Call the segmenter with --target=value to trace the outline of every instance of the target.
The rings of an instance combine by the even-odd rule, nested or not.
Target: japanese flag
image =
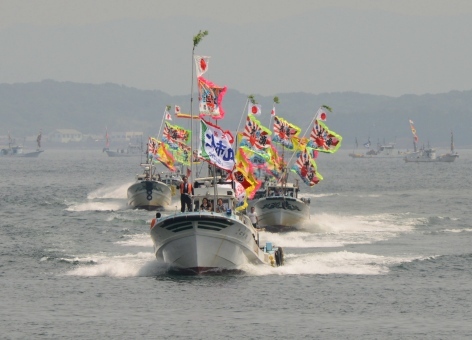
[[[175,106],[175,114],[177,114],[181,113],[180,106],[176,105]]]
[[[317,112],[316,115],[316,120],[321,121],[326,121],[327,115],[325,109],[324,111],[322,107],[320,107]]]
[[[170,120],[171,121],[172,120],[171,115],[168,111],[167,109],[165,112],[165,118],[166,120]]]
[[[197,77],[201,77],[207,70],[208,68],[209,58],[211,57],[207,56],[194,56]]]
[[[271,116],[275,116],[276,115],[275,106],[276,105],[274,105],[271,112]]]
[[[250,104],[248,108],[248,115],[261,115],[261,105],[259,104]]]

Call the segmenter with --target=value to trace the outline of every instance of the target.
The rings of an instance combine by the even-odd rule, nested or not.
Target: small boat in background
[[[423,162],[454,162],[455,159],[459,157],[458,153],[454,151],[453,133],[451,131],[451,151],[446,154],[438,156],[436,154],[436,150],[428,145],[427,147],[423,147],[418,150],[417,147],[418,138],[416,134],[416,130],[413,125],[413,123],[410,119],[410,125],[413,135],[414,152],[409,154],[404,157],[404,162],[414,162],[418,163]]]
[[[14,139],[11,138],[10,134],[8,135],[9,143],[8,148],[4,148],[0,149],[0,156],[7,156],[24,157],[35,158],[39,156],[44,150],[41,150],[41,146],[42,132],[40,131],[38,135],[36,140],[37,142],[37,147],[36,151],[24,152],[23,147],[22,145],[14,145],[15,143]]]

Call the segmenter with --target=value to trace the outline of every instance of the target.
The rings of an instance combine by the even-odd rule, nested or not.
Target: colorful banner
[[[227,89],[226,87],[222,87],[218,86],[207,80],[202,77],[198,77],[199,101],[199,110],[201,118],[206,117],[217,120],[223,118],[225,113],[222,105],[222,101]]]
[[[418,137],[416,133],[416,130],[413,124],[415,123],[411,120],[409,120],[410,126],[414,139],[415,143],[419,142],[418,141]]]
[[[201,159],[202,159],[222,169],[229,171],[233,170],[235,163],[234,157],[235,153],[232,147],[233,137],[229,131],[224,131],[219,127],[208,122],[201,118],[201,134],[199,150]]]
[[[176,149],[171,150],[172,153],[176,162],[181,164],[190,165],[190,160],[191,148],[185,144],[181,143],[178,143],[178,148]]]
[[[238,134],[240,141],[239,145],[246,150],[251,151],[258,154],[264,158],[269,158],[269,155],[267,154],[267,150],[271,145],[271,131],[267,128],[261,125],[259,121],[253,116],[247,116],[246,123],[245,127],[243,132]]]
[[[324,178],[317,171],[317,167],[315,162],[310,155],[309,151],[305,150],[298,153],[298,157],[296,163],[292,166],[291,171],[297,173],[306,185],[313,186],[318,183]]]
[[[191,130],[187,130],[179,126],[175,125],[171,125],[170,123],[166,122],[164,128],[163,134],[162,141],[169,145],[170,149],[175,149],[179,148],[179,144],[189,144],[191,140]]]
[[[342,137],[338,134],[334,132],[329,130],[327,126],[321,121],[315,120],[313,128],[310,135],[310,139],[307,145],[307,147],[314,149],[321,152],[329,153],[333,153],[337,151],[341,145]]]
[[[165,166],[171,171],[175,171],[176,169],[174,165],[175,160],[171,153],[167,149],[165,143],[160,142],[155,138],[149,136],[148,145],[148,156],[151,161],[156,162],[160,162]]]
[[[293,149],[294,147],[292,139],[293,137],[297,137],[301,130],[300,128],[277,116],[274,116],[274,122],[273,129],[274,133],[272,137],[272,141],[285,147],[289,149]]]

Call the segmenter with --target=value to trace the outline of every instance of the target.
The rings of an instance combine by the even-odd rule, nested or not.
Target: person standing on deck
[[[189,195],[194,195],[194,191],[193,187],[191,183],[188,183],[188,177],[184,175],[183,180],[184,181],[180,184],[181,202],[181,212],[185,212],[185,206],[187,206],[187,211],[193,211],[192,206],[191,208],[192,203],[191,196]]]
[[[257,228],[258,221],[258,217],[256,212],[255,211],[255,206],[251,207],[250,211],[251,212],[247,213],[248,218],[249,217],[254,228]]]

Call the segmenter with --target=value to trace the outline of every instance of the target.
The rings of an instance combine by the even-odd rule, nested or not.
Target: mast
[[[193,98],[194,80],[193,82],[194,76],[194,65],[195,49],[200,42],[203,38],[204,37],[208,35],[208,31],[207,30],[203,31],[200,30],[198,34],[193,37],[192,60],[192,69],[191,74],[192,72],[191,81],[191,90],[190,109],[190,113],[191,117],[190,121],[190,125],[192,133],[192,139],[190,145],[191,152],[190,153],[191,157],[190,162],[190,176],[193,176],[193,164],[194,160],[193,149],[193,139],[194,141],[193,134]],[[189,181],[191,183],[190,178]]]
[[[454,153],[454,147],[453,136],[453,132],[451,129],[451,141],[450,145],[451,153]]]

